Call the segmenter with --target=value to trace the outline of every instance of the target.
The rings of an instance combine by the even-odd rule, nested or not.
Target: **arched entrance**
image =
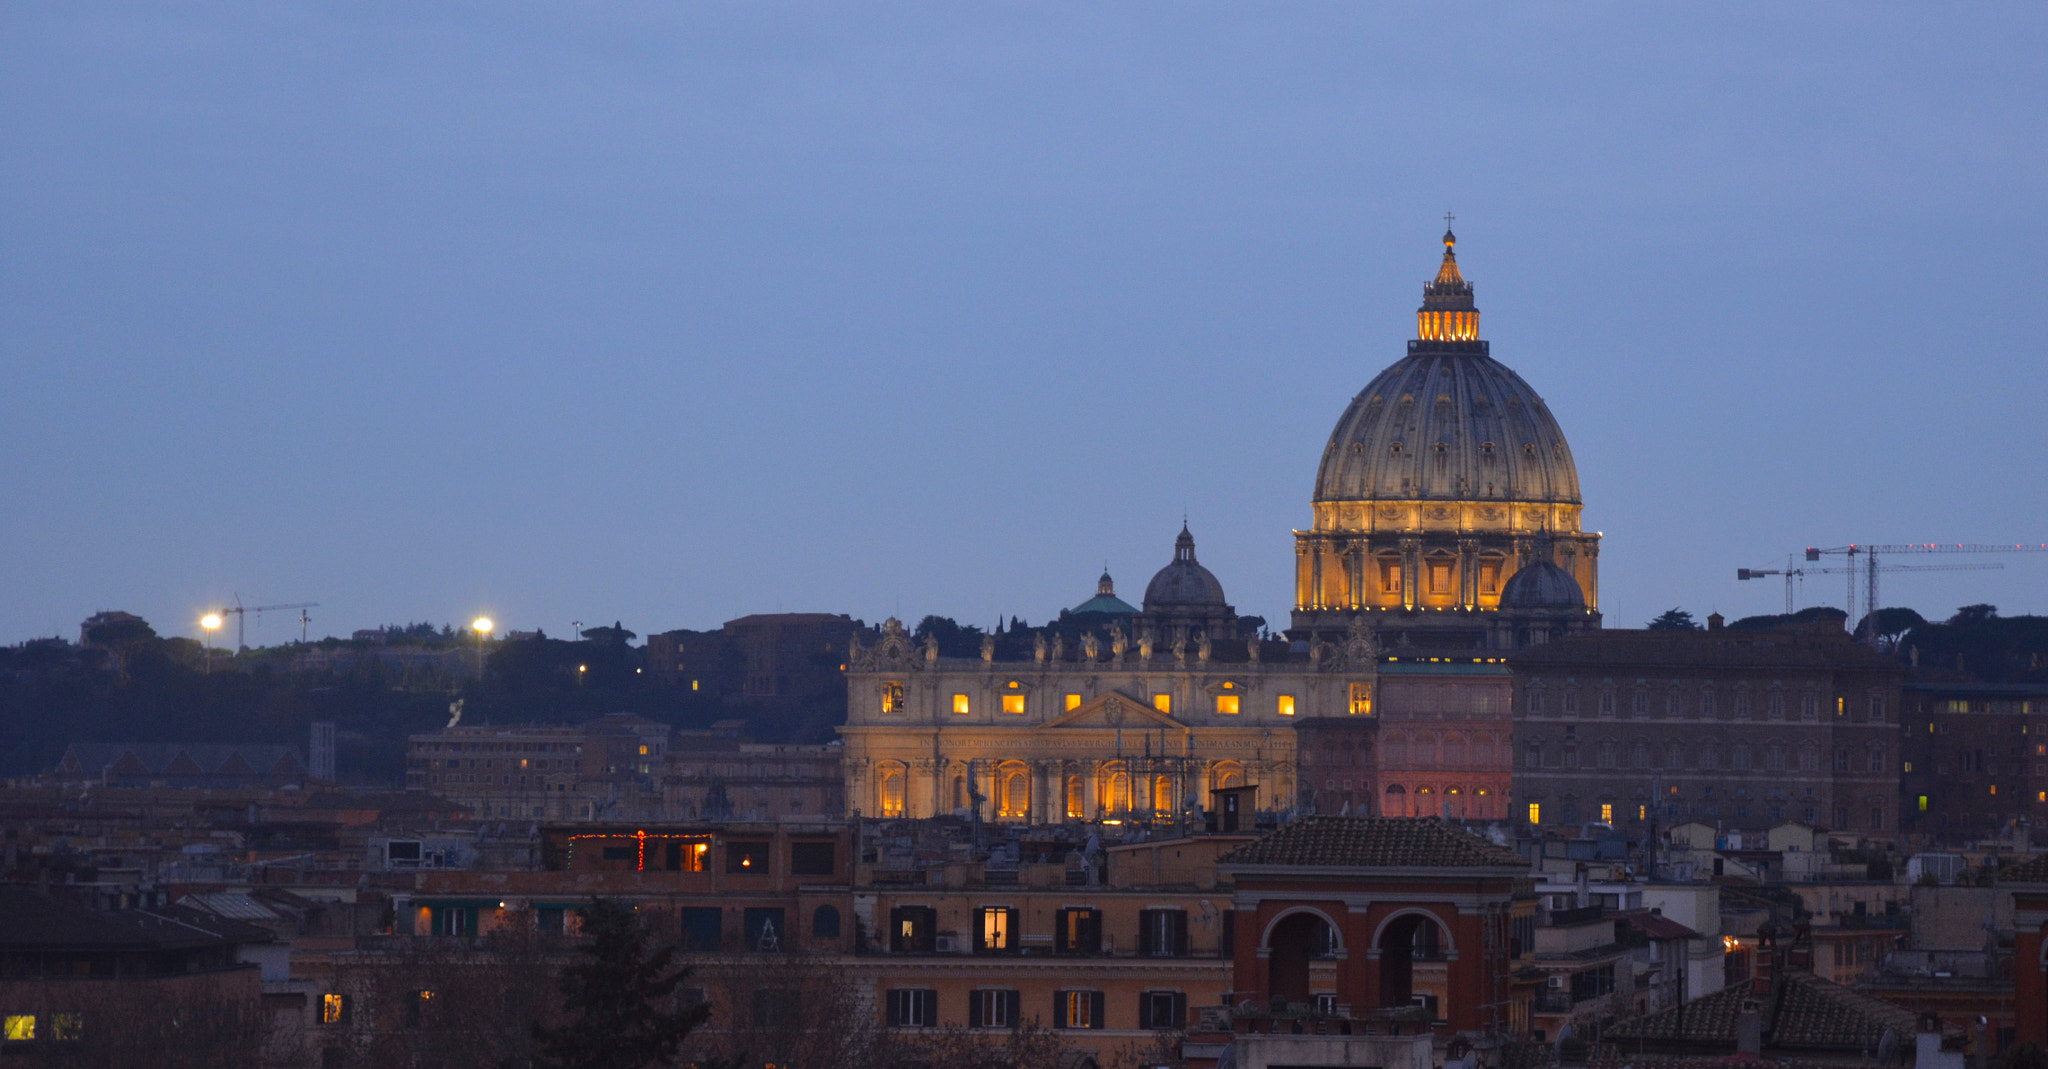
[[[1303,1003],[1311,1001],[1310,961],[1329,954],[1332,942],[1330,925],[1320,914],[1301,910],[1283,917],[1268,931],[1268,996]]]
[[[1417,962],[1442,962],[1448,939],[1433,917],[1420,911],[1401,914],[1382,924],[1377,943],[1380,973],[1380,1004],[1384,1007],[1412,1005],[1416,993],[1415,968]],[[1437,1012],[1440,1017],[1444,1009],[1438,1006]]]

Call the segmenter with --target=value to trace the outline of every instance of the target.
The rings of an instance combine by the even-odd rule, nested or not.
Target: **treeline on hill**
[[[1859,621],[1856,634],[1874,622],[1880,647],[1926,674],[1948,680],[1962,679],[1990,683],[2048,682],[2048,617],[2033,615],[2001,617],[1993,604],[1963,606],[1944,621],[1929,621],[1912,608],[1885,607]],[[1847,615],[1837,608],[1817,605],[1794,613],[1745,617],[1726,624],[1730,630],[1751,630],[1823,622],[1842,627]],[[1656,630],[1692,630],[1701,626],[1690,613],[1674,607],[1645,625]]]
[[[0,774],[19,775],[51,769],[72,742],[271,743],[305,747],[311,722],[329,719],[337,724],[337,771],[347,781],[402,783],[406,736],[446,725],[453,702],[462,701],[464,724],[576,723],[614,712],[629,712],[684,729],[704,728],[721,719],[746,719],[750,737],[763,741],[826,742],[844,716],[844,690],[833,655],[822,686],[809,693],[757,699],[743,694],[744,656],[722,632],[667,632],[668,648],[682,648],[682,671],[650,671],[645,646],[631,646],[634,633],[621,627],[588,629],[579,642],[536,637],[490,641],[479,680],[476,638],[448,625],[411,624],[386,627],[375,638],[335,639],[242,651],[207,650],[191,639],[161,637],[146,622],[133,618],[95,627],[77,645],[54,637],[0,649],[0,728],[11,743],[0,750]]]

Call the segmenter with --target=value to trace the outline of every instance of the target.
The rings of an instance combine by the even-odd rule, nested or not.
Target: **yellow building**
[[[1293,635],[1339,635],[1356,616],[1367,621],[1382,645],[1506,649],[1535,644],[1560,634],[1598,626],[1597,534],[1582,531],[1580,489],[1570,446],[1541,397],[1515,372],[1492,358],[1480,331],[1472,285],[1460,275],[1454,252],[1455,236],[1446,231],[1443,263],[1418,312],[1418,332],[1405,357],[1383,371],[1352,400],[1328,442],[1317,476],[1311,530],[1295,532],[1297,567]]]

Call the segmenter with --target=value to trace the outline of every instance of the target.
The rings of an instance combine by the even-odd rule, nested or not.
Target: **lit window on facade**
[[[969,695],[962,693],[955,693],[952,698],[952,711],[956,714],[969,714],[971,710]]]
[[[1224,715],[1238,715],[1240,710],[1240,699],[1238,695],[1232,694],[1215,696],[1215,712]]]
[[[1025,694],[1005,694],[1001,696],[1002,706],[1002,711],[1007,714],[1023,714],[1025,710]]]
[[[1276,714],[1282,716],[1293,716],[1296,712],[1294,695],[1279,695],[1276,700]]]

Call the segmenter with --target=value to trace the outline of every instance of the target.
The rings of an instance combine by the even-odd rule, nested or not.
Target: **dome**
[[[1224,593],[1220,583],[1211,572],[1196,561],[1192,535],[1185,525],[1176,540],[1174,559],[1150,580],[1143,599],[1144,612],[1153,613],[1192,610],[1227,610]]]
[[[1445,261],[1437,279],[1426,286],[1418,340],[1410,342],[1408,355],[1381,372],[1350,403],[1329,440],[1317,474],[1313,499],[1316,503],[1429,500],[1525,502],[1576,505],[1582,503],[1575,465],[1562,431],[1540,396],[1514,371],[1490,357],[1488,343],[1478,340],[1478,318],[1470,284],[1460,277],[1452,248],[1455,238],[1447,232]]]
[[[1115,596],[1114,582],[1106,569],[1099,580],[1096,595],[1070,610],[1071,614],[1096,613],[1116,615],[1135,615],[1140,611]]]
[[[1546,560],[1539,560],[1523,567],[1512,575],[1501,591],[1500,608],[1504,610],[1584,610],[1586,606],[1584,592],[1576,579],[1563,568]]]

